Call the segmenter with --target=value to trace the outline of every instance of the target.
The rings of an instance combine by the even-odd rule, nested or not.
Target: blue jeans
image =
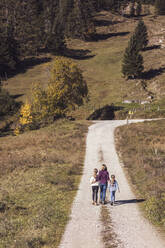
[[[106,195],[107,184],[100,184],[100,200],[101,202],[105,201]]]
[[[111,198],[111,202],[115,202],[115,195],[116,191],[111,191],[110,194]]]

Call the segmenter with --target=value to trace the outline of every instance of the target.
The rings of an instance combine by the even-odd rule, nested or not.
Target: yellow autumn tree
[[[33,120],[31,108],[31,105],[29,103],[25,103],[25,104],[21,106],[20,113],[20,117],[19,121],[22,126],[23,126],[27,125],[32,124]]]
[[[32,92],[32,107],[35,119],[42,120],[46,119],[47,120],[52,118],[54,119],[65,115],[68,110],[76,106],[79,106],[83,104],[85,98],[87,98],[88,92],[87,84],[83,78],[81,70],[77,66],[72,60],[62,57],[56,57],[53,62],[51,67],[50,74],[50,79],[48,85],[46,89],[41,88],[39,84],[34,85]]]
[[[19,125],[15,128],[14,133],[16,135],[18,135],[25,130],[27,130],[31,129],[33,122],[32,109],[31,104],[27,103],[26,103],[22,105],[20,110]]]
[[[50,82],[48,86],[47,92],[48,94],[48,100],[50,97],[50,100],[51,104],[55,104],[59,109],[67,111],[69,109],[75,106],[79,106],[83,104],[84,98],[86,98],[88,94],[88,90],[87,85],[84,79],[83,80],[82,72],[72,60],[64,58],[65,57],[56,57],[53,63],[51,71]]]
[[[82,105],[85,99],[88,95],[88,90],[86,82],[83,78],[81,70],[77,66],[72,60],[62,57],[56,57],[52,64],[50,71],[50,78],[48,84],[46,88],[41,87],[39,83],[33,85],[32,91],[32,95],[31,104],[27,103],[22,106],[20,112],[20,117],[19,122],[24,131],[25,130],[37,127],[41,125],[47,123],[60,117],[65,116],[66,112],[77,105],[78,106]],[[16,130],[16,135],[19,130]]]
[[[32,92],[32,106],[33,118],[37,124],[38,123],[42,122],[45,118],[46,119],[49,114],[48,106],[47,95],[47,90],[42,88],[39,83],[37,83],[33,85]]]

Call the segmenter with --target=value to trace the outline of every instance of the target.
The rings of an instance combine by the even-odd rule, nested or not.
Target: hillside
[[[143,52],[145,72],[145,78],[142,80],[137,79],[133,80],[126,80],[122,77],[121,68],[123,54],[129,39],[134,29],[138,22],[137,18],[131,19],[112,14],[109,12],[101,12],[96,15],[95,20],[97,31],[97,41],[92,41],[88,42],[77,40],[73,40],[69,39],[67,42],[69,49],[68,54],[80,67],[87,82],[89,90],[90,100],[86,105],[80,108],[72,114],[79,119],[85,119],[95,110],[107,104],[111,105],[112,103],[125,108],[124,113],[128,109],[137,109],[137,113],[134,114],[135,117],[143,117],[160,116],[164,115],[164,97],[165,91],[163,81],[164,83],[164,66],[163,61],[165,50],[162,45],[161,48],[159,42],[160,37],[164,37],[164,33],[163,29],[164,23],[164,18],[160,16],[155,18],[154,15],[144,16],[143,19],[147,26],[149,37],[149,44],[147,50]],[[5,88],[9,90],[13,95],[18,96],[17,100],[24,100],[29,96],[32,83],[39,82],[43,85],[47,85],[49,74],[48,66],[50,62],[44,63],[44,60],[48,61],[53,57],[47,54],[47,56],[42,58],[39,57],[34,64],[27,66],[23,72],[9,79],[5,83]],[[149,101],[150,96],[154,96],[152,103],[147,105],[146,111],[144,111],[144,105],[139,104],[140,101]],[[122,104],[125,99],[136,103],[134,104]],[[116,118],[122,118],[122,115],[118,114]],[[157,111],[159,105],[159,110],[163,109],[163,111]],[[36,62],[40,65],[35,65]]]
[[[124,51],[133,32],[138,23],[140,17],[133,17],[123,16],[115,11],[106,10],[105,6],[93,6],[89,0],[83,5],[84,1],[37,1],[47,6],[47,12],[40,10],[41,23],[49,17],[47,25],[51,27],[45,29],[40,45],[34,52],[27,50],[28,54],[22,54],[18,63],[12,69],[5,66],[1,80],[3,84],[3,88],[9,92],[7,103],[11,104],[6,115],[0,116],[0,175],[1,180],[0,201],[0,247],[23,248],[58,247],[62,236],[81,177],[84,159],[85,145],[85,138],[90,122],[86,119],[116,119],[165,117],[165,65],[164,61],[165,51],[165,16],[154,15],[153,6],[149,7],[150,13],[141,15],[148,29],[149,43],[147,48],[141,52],[144,58],[144,71],[141,78],[129,79],[124,78],[121,72],[122,62]],[[52,122],[37,130],[29,131],[17,136],[12,135],[17,124],[20,114],[18,110],[22,104],[31,99],[32,85],[37,82],[42,88],[47,87],[50,80],[50,69],[55,58],[61,55],[75,62],[81,70],[88,87],[89,99],[81,106],[67,112],[68,120],[64,118]],[[139,124],[119,129],[117,133],[121,143],[118,149],[121,150],[122,158],[126,165],[135,164],[134,175],[130,174],[131,181],[138,189],[141,176],[148,181],[145,190],[149,192],[149,197],[153,193],[152,182],[148,175],[156,177],[157,182],[160,176],[162,189],[164,189],[163,167],[158,165],[158,170],[153,166],[156,153],[156,164],[163,163],[163,152],[161,146],[164,142],[163,130],[164,120],[155,124]],[[145,163],[141,169],[134,159],[134,154],[141,156],[142,150],[138,147],[148,142],[148,135],[152,141],[148,148],[145,147],[145,160],[150,159],[151,164]],[[8,7],[12,7],[11,12],[15,9],[19,15],[20,11],[20,6],[13,7],[13,1],[0,1]],[[20,39],[20,33],[16,33],[15,36],[22,46],[23,51],[26,51],[25,40]],[[158,215],[158,220],[151,220],[161,226],[164,219],[162,212]],[[38,25],[31,35],[35,40],[34,44],[38,44],[38,36],[33,36],[38,29]],[[155,197],[164,195],[159,188],[154,191]],[[36,1],[29,1],[26,8],[30,8]],[[149,201],[149,212],[156,203],[151,201],[151,209]],[[51,47],[53,39],[57,39],[55,47]],[[129,145],[125,151],[125,136]],[[37,13],[33,11],[32,15],[36,21]],[[131,137],[136,138],[137,143],[133,144]],[[52,32],[52,27],[56,27],[57,33]],[[129,161],[127,156],[133,151]],[[28,18],[27,12],[23,18]],[[94,9],[101,10],[96,13]],[[60,35],[61,30],[66,30]],[[154,139],[156,144],[151,144]],[[148,171],[153,170],[153,175]],[[12,106],[16,106],[13,111]]]

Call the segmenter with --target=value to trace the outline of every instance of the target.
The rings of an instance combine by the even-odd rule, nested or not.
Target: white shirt
[[[99,186],[99,181],[96,181],[96,180],[93,175],[90,179],[90,182],[91,186]]]

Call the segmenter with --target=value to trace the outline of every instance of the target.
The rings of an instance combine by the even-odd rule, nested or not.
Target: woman
[[[99,172],[99,177],[100,193],[100,203],[105,204],[106,192],[109,179],[110,181],[109,177],[109,174],[107,170],[107,168],[105,164],[103,164],[101,170]]]

